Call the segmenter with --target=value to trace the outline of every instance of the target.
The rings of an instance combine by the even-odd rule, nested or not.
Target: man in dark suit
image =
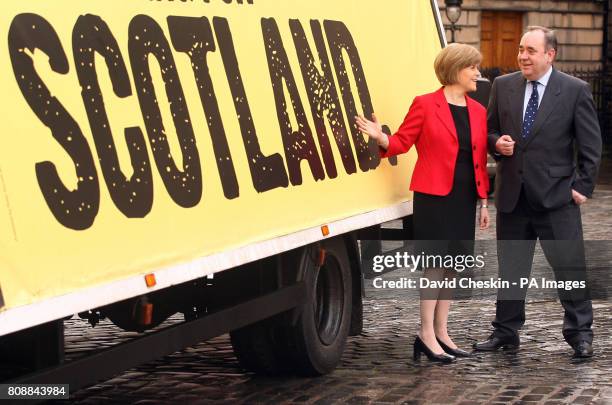
[[[529,27],[520,42],[518,60],[521,71],[498,77],[493,83],[488,110],[488,151],[498,160],[495,190],[495,203],[498,211],[497,218],[498,257],[500,277],[511,283],[530,276],[536,239],[539,239],[547,259],[553,268],[558,281],[586,280],[581,216],[579,207],[592,195],[601,154],[601,134],[589,84],[552,68],[558,45],[554,32],[544,27]],[[493,325],[495,330],[488,340],[474,344],[474,349],[482,351],[493,351],[500,348],[517,350],[520,343],[518,332],[525,322],[525,287],[498,290],[496,315]],[[593,355],[592,308],[587,290],[567,292],[559,288],[560,299],[565,311],[563,330],[564,339],[573,347],[575,357],[589,357]]]

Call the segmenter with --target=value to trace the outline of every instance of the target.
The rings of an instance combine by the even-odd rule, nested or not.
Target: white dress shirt
[[[536,80],[537,82],[538,96],[538,108],[542,100],[549,80],[552,73],[552,65],[547,72],[543,76]],[[528,79],[527,82],[524,99],[523,114],[523,118],[524,120],[524,115],[527,108],[528,102],[531,96],[533,91],[533,87]]]

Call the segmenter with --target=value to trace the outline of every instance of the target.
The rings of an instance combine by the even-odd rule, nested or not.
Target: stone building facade
[[[554,29],[557,33],[559,44],[556,66],[563,70],[588,69],[600,69],[611,58],[612,39],[609,34],[612,29],[612,18],[609,18],[612,0],[464,0],[461,15],[457,25],[461,29],[455,33],[456,41],[470,44],[480,49],[484,56],[483,67],[515,68],[517,49],[522,33],[528,25],[541,25]],[[446,35],[450,42],[449,22],[446,16],[444,0],[437,0],[446,29]]]

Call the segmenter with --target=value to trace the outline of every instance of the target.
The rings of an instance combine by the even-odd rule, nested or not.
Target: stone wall
[[[532,25],[542,25],[556,30],[559,42],[559,49],[556,65],[562,69],[591,68],[600,68],[604,58],[602,54],[604,37],[604,3],[584,0],[464,0],[462,8],[462,14],[457,24],[462,28],[456,32],[456,41],[470,44],[480,48],[480,26],[481,10],[517,11],[523,13],[523,28]],[[444,24],[449,24],[445,11],[444,0],[437,0]],[[449,41],[451,37],[450,29],[446,29],[446,34]]]

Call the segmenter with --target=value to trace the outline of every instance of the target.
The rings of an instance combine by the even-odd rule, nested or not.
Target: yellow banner
[[[414,96],[437,88],[431,62],[441,47],[430,0],[387,0],[380,2],[345,0],[195,0],[191,1],[145,0],[114,1],[104,0],[3,0],[0,6],[0,79],[3,128],[0,145],[0,288],[5,310],[115,280],[283,235],[410,199],[408,187],[415,153],[399,158],[397,164],[379,160],[376,147],[357,131],[352,116],[374,112],[393,132],[401,122]]]

